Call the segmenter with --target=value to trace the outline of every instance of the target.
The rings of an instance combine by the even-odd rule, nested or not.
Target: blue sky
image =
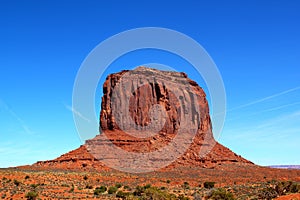
[[[102,41],[113,35],[126,30],[141,27],[163,27],[179,31],[193,38],[203,46],[217,65],[224,81],[227,98],[227,115],[223,131],[218,141],[244,157],[260,165],[283,164],[300,164],[299,152],[300,148],[300,30],[300,4],[297,0],[283,1],[165,1],[26,1],[4,0],[0,4],[0,163],[0,167],[6,167],[33,163],[38,160],[52,159],[79,146],[81,142],[76,130],[71,112],[73,83],[80,65],[91,50]],[[129,69],[138,64],[158,62],[173,63],[167,55],[158,56],[159,52],[140,54],[115,61],[121,65],[111,68],[107,73],[125,68]],[[96,103],[100,104],[101,91],[97,93]],[[186,68],[186,73],[193,77],[192,70]],[[202,84],[201,78],[195,77],[196,81]]]

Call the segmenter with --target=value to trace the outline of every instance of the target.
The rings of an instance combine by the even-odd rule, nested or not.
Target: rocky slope
[[[204,91],[196,82],[188,78],[186,74],[177,72],[161,71],[144,67],[129,71],[128,70],[109,75],[104,83],[100,117],[100,134],[94,138],[86,141],[85,145],[54,160],[37,162],[34,166],[41,168],[45,167],[50,168],[85,169],[83,170],[95,169],[100,170],[108,168],[102,162],[108,161],[113,166],[131,164],[136,160],[140,160],[139,166],[144,164],[143,158],[131,158],[118,152],[126,152],[137,153],[140,155],[149,155],[153,153],[152,161],[147,164],[151,167],[159,159],[161,166],[170,165],[165,170],[182,166],[195,166],[207,168],[212,168],[225,163],[247,164],[251,165],[254,164],[236,154],[229,149],[216,142],[213,136],[208,104]],[[110,149],[113,146],[117,146],[119,150]],[[123,156],[123,160],[117,160]]]

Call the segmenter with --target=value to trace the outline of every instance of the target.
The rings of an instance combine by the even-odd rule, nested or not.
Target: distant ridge
[[[286,169],[300,169],[300,165],[270,165],[272,166],[267,166],[271,168]]]

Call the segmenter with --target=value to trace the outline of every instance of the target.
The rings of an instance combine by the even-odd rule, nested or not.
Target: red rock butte
[[[190,167],[213,168],[219,165],[225,164],[248,165],[254,165],[253,163],[236,154],[227,148],[215,141],[212,130],[212,124],[205,92],[196,82],[188,78],[186,74],[181,72],[162,71],[145,67],[139,67],[134,70],[126,70],[116,73],[108,75],[103,85],[103,93],[99,124],[100,133],[93,138],[86,141],[84,145],[53,160],[44,161],[40,161],[32,165],[32,167],[41,168],[57,169],[92,170],[109,170],[110,168],[105,165],[103,161],[105,159],[112,163],[118,163],[113,152],[105,151],[105,145],[114,145],[126,152],[133,152],[142,154],[156,151],[171,143],[176,135],[183,134],[188,136],[194,134],[188,148],[174,160],[170,160],[170,164],[161,170],[166,170],[178,167]],[[144,137],[135,137],[140,132],[147,133],[153,131],[155,134],[150,133]],[[160,160],[164,161],[164,155],[160,155],[160,157],[156,157],[153,162]],[[101,155],[96,154],[101,150]],[[186,142],[182,139],[181,144]]]

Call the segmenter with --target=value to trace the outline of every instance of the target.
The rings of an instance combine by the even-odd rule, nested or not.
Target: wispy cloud
[[[18,122],[21,126],[24,132],[28,134],[33,135],[34,133],[27,125],[24,120],[20,117],[1,99],[0,100],[0,108],[4,109]]]
[[[83,115],[73,107],[68,105],[65,105],[66,108],[71,111],[71,112],[84,120],[86,120],[88,122],[92,121]]]
[[[251,117],[261,114],[274,111],[283,109],[294,106],[299,105],[300,105],[300,102],[296,102],[294,103],[286,104],[279,106],[263,110],[250,114],[245,117],[248,117],[246,118]],[[235,117],[237,118],[233,118],[226,120],[229,121],[234,121],[240,119],[240,117]]]
[[[227,112],[229,112],[237,110],[250,106],[266,101],[272,99],[289,93],[292,92],[296,91],[300,89],[300,87],[294,87],[296,88],[292,88],[275,94],[259,99],[242,105],[235,107],[231,109],[228,109]]]
[[[300,113],[300,109],[291,113],[283,114],[279,116],[274,116],[261,122],[253,121],[248,121],[249,123],[247,128],[238,126],[237,129],[226,130],[227,139],[229,138],[234,141],[246,140],[253,143],[258,142],[269,142],[276,139],[282,139],[286,138],[287,139],[294,138],[293,142],[299,142],[300,136],[299,138],[300,127],[299,123]]]

